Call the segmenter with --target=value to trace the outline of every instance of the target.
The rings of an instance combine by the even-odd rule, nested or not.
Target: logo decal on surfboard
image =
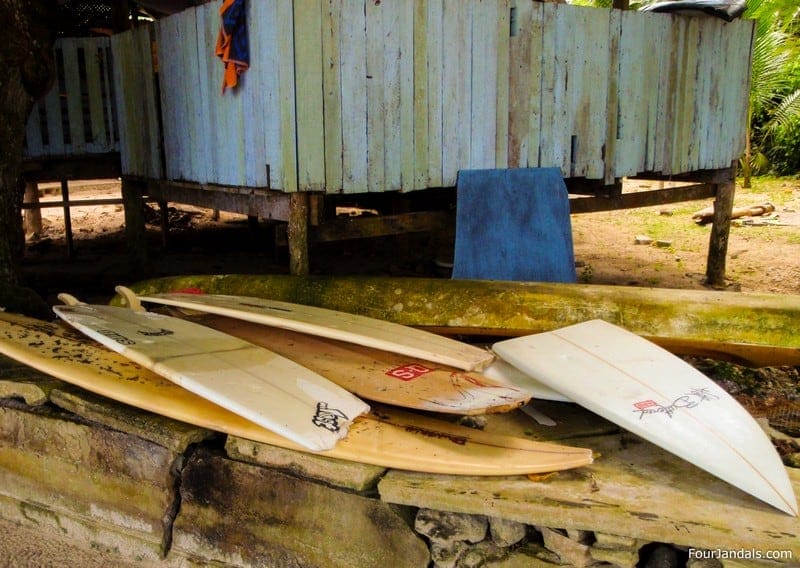
[[[671,418],[678,408],[682,408],[691,409],[697,407],[701,402],[707,401],[718,400],[720,397],[710,392],[708,388],[695,388],[688,393],[678,397],[668,405],[662,405],[651,399],[640,401],[633,404],[634,408],[633,412],[640,412],[639,418],[643,419],[645,415],[656,414],[665,414]]]
[[[97,329],[97,332],[122,345],[135,345],[136,341],[128,338],[121,334],[113,330],[107,329]]]
[[[432,371],[431,369],[419,364],[409,364],[394,368],[386,372],[386,375],[405,381],[410,381],[415,379]]]
[[[347,420],[347,417],[341,410],[329,408],[327,403],[323,401],[317,403],[316,412],[312,422],[315,426],[324,428],[332,432],[340,432],[340,420]]]
[[[175,334],[170,330],[162,328],[157,329],[143,329],[138,331],[139,334],[150,337],[159,337],[171,335]]]

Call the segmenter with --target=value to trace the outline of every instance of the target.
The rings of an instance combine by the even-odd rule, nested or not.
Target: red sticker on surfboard
[[[656,401],[650,400],[644,400],[646,401],[641,401],[633,404],[637,410],[644,410],[648,408],[650,408],[657,405]]]
[[[431,369],[419,364],[410,364],[394,368],[385,373],[389,376],[405,381],[410,381],[419,377],[432,371]]]

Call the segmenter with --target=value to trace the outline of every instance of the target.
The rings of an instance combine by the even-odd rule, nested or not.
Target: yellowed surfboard
[[[194,293],[171,293],[140,296],[140,301],[167,305],[221,315],[366,346],[452,366],[469,371],[480,371],[494,361],[494,356],[490,351],[425,331],[374,318],[311,306],[252,297]]]
[[[328,457],[392,468],[432,473],[483,476],[513,475],[562,470],[584,466],[592,462],[591,450],[491,434],[383,406],[355,419],[346,436],[333,449],[323,452],[310,452],[298,444],[257,425],[194,394],[63,326],[12,314],[0,313],[0,352],[45,373],[114,400],[195,425],[280,447],[322,455]]]
[[[367,347],[217,315],[205,314],[190,318],[195,322],[263,347],[308,368],[362,398],[408,408],[446,413],[468,415],[510,411],[528,402],[531,397],[524,389],[495,381],[481,374]]]
[[[368,405],[354,395],[316,373],[280,355],[232,336],[182,319],[137,309],[84,304],[63,293],[60,297],[70,303],[52,307],[59,317],[92,339],[188,390],[285,437],[311,450],[329,450],[345,435],[354,417],[369,411]]]

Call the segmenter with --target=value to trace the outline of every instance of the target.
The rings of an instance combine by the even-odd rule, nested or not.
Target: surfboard
[[[502,476],[555,471],[580,467],[593,463],[591,450],[487,433],[377,404],[370,413],[355,418],[346,437],[330,450],[321,453],[309,451],[305,447],[260,426],[193,393],[62,325],[0,312],[0,352],[38,370],[92,392],[135,407],[208,429],[288,449],[321,455],[326,457],[390,468],[440,474],[484,476]]]
[[[320,336],[392,352],[447,365],[468,371],[480,371],[493,361],[494,356],[490,351],[425,331],[373,318],[328,309],[254,297],[193,293],[165,293],[139,296],[140,301],[191,309]]]
[[[483,375],[497,382],[520,389],[527,393],[533,399],[549,400],[559,402],[571,402],[566,396],[531,376],[524,373],[520,370],[498,357],[487,368],[482,371]]]
[[[346,435],[348,427],[355,417],[368,411],[368,405],[344,389],[298,364],[265,349],[231,336],[191,322],[165,315],[125,308],[77,303],[67,298],[74,305],[54,306],[54,311],[61,319],[96,341],[194,393],[312,450],[329,450]]]
[[[592,320],[553,331],[498,342],[492,347],[501,358],[586,408],[665,449],[788,514],[797,515],[798,507],[787,473],[773,445],[749,413],[719,386],[684,361],[641,337],[601,320]]]
[[[526,390],[507,383],[503,384],[475,372],[468,372],[452,367],[372,348],[212,314],[202,314],[190,320],[263,347],[295,362],[323,376],[361,398],[407,408],[453,414],[470,415],[510,411],[528,402],[531,397]]]

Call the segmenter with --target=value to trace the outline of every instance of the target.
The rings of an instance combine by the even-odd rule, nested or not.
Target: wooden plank
[[[132,162],[132,144],[133,137],[129,134],[130,130],[128,123],[128,107],[127,100],[128,92],[125,88],[126,84],[124,70],[128,67],[127,62],[132,42],[132,31],[114,35],[110,39],[111,52],[115,63],[113,70],[113,80],[115,87],[114,92],[116,99],[117,114],[119,122],[120,145],[120,165],[122,173],[126,175],[136,174]]]
[[[47,94],[44,99],[45,109],[45,114],[47,123],[48,141],[46,151],[47,155],[62,155],[65,153],[62,114],[60,95],[60,88],[57,81],[53,87]],[[57,43],[56,48],[56,53],[60,52],[60,47]],[[56,63],[58,66],[58,58],[56,58]]]
[[[458,170],[468,168],[470,164],[471,122],[470,116],[472,88],[471,54],[471,2],[462,2],[455,0],[444,0],[443,19],[443,45],[442,114],[442,186],[455,186]]]
[[[406,190],[416,189],[415,185],[415,156],[416,158],[414,131],[415,110],[414,59],[414,41],[415,31],[413,26],[415,13],[415,0],[399,0],[400,15],[398,23],[400,34],[400,134],[402,143],[401,152],[401,189]]]
[[[322,0],[294,0],[295,94],[296,98],[298,185],[298,190],[323,190],[325,185],[325,171],[323,94],[322,45]]]
[[[271,93],[267,85],[269,78],[263,71],[270,68],[270,49],[274,46],[266,42],[270,39],[269,27],[273,25],[267,12],[269,2],[247,3],[247,21],[251,23],[248,28],[248,37],[250,52],[258,55],[258,64],[251,67],[239,77],[240,83],[238,87],[241,91],[242,98],[244,157],[244,186],[265,188],[270,185],[267,176],[267,167],[268,163],[266,133],[266,116],[272,112],[270,97]],[[213,58],[213,51],[209,51],[207,58],[210,62]]]
[[[324,115],[325,177],[325,188],[328,193],[339,192],[343,189],[342,86],[340,47],[342,22],[341,14],[342,8],[342,0],[326,0],[323,5],[322,41],[323,63]]]
[[[433,54],[429,53],[428,35],[429,31],[428,10],[431,3],[424,0],[413,0],[413,150],[413,182],[410,188],[421,189],[428,187],[429,179],[429,164],[428,160],[429,146],[429,61]],[[404,178],[404,187],[409,188]]]
[[[604,150],[607,118],[608,76],[610,63],[609,40],[611,10],[595,11],[584,7],[580,12],[583,32],[585,37],[577,64],[581,70],[581,85],[574,132],[576,137],[575,175],[592,179],[602,179],[604,174]]]
[[[443,0],[427,0],[427,33],[426,37],[427,53],[427,81],[428,107],[427,124],[428,128],[427,147],[428,152],[427,169],[428,187],[441,187],[443,183],[443,87],[444,48],[443,39],[446,30],[443,23],[444,11]]]
[[[646,117],[645,110],[646,101],[656,96],[658,85],[644,82],[645,74],[643,53],[649,50],[650,38],[646,36],[645,19],[642,15],[632,11],[621,12],[621,35],[619,47],[619,108],[618,139],[616,143],[616,156],[615,177],[624,177],[644,170],[645,154],[644,136],[646,129]]]
[[[32,111],[28,118],[26,125],[26,139],[25,156],[30,158],[43,156],[45,151],[42,139],[42,126],[40,112],[40,104],[38,101],[33,107]]]
[[[556,136],[560,129],[556,113],[556,98],[557,38],[559,33],[556,8],[556,4],[544,3],[542,7],[541,85],[541,114],[540,129],[538,134],[539,148],[539,167],[561,167],[561,160],[556,143]]]
[[[659,56],[659,67],[658,112],[656,120],[656,138],[658,145],[655,152],[653,170],[667,173],[671,159],[671,151],[672,133],[675,99],[677,95],[674,90],[675,78],[675,71],[677,63],[674,59],[675,41],[672,24],[674,17],[668,14],[654,14],[658,23],[658,30],[661,40],[661,50]]]
[[[383,41],[383,80],[379,87],[382,92],[383,116],[383,147],[384,187],[371,187],[372,191],[391,191],[400,189],[401,185],[403,150],[403,143],[401,129],[401,117],[400,36],[402,29],[400,18],[402,0],[380,3],[380,13]],[[373,44],[373,49],[377,48],[377,44]]]
[[[108,44],[108,38],[100,38],[100,40],[93,38],[80,38],[77,43],[78,48],[83,51],[86,77],[87,96],[90,130],[90,136],[86,143],[87,152],[104,152],[113,150],[113,142],[107,131],[104,119],[105,115],[102,92],[100,50]]]
[[[286,192],[293,192],[298,190],[298,163],[296,145],[290,142],[296,139],[295,85],[294,80],[294,34],[292,12],[292,7],[289,3],[275,0],[275,21],[280,24],[278,28],[278,55],[279,67],[278,82],[279,86],[280,132],[282,143],[281,169],[283,173],[283,177],[280,189]]]
[[[367,178],[367,80],[366,43],[366,16],[364,3],[359,0],[342,0],[342,21],[344,25],[341,36],[342,102],[343,192],[348,193],[367,191]]]
[[[196,25],[198,60],[198,65],[196,75],[197,95],[198,99],[196,109],[201,118],[201,122],[204,126],[204,131],[198,141],[198,150],[203,159],[196,171],[196,177],[192,180],[201,183],[209,183],[217,180],[217,159],[218,145],[222,142],[218,137],[216,118],[216,101],[219,97],[221,78],[221,63],[215,60],[214,49],[216,41],[216,34],[219,28],[219,13],[209,5],[205,5],[196,10]]]
[[[382,3],[366,2],[366,59],[367,93],[367,187],[369,191],[383,191],[385,180],[385,148],[384,144],[385,130],[385,116],[386,112],[384,96],[384,30],[382,13],[386,8]]]
[[[207,138],[207,123],[201,98],[208,97],[208,93],[189,93],[185,87],[180,94],[185,101],[187,129],[182,140],[186,151],[183,164],[184,179],[202,181],[205,173],[205,162],[209,156],[204,152],[205,148],[204,142]],[[218,64],[213,58],[213,52],[203,40],[203,33],[198,30],[198,26],[202,21],[199,9],[182,12],[181,28],[183,65],[182,76],[185,85],[198,85],[201,69],[210,64]]]
[[[510,62],[510,34],[511,0],[497,0],[497,32],[496,75],[497,79],[496,88],[496,100],[495,151],[494,166],[498,168],[508,168],[509,136],[509,84]]]
[[[86,141],[83,118],[82,99],[77,48],[77,40],[73,38],[64,38],[61,43],[64,65],[64,76],[66,91],[67,113],[70,143],[65,152],[71,154],[80,154],[85,152]]]
[[[468,163],[462,166],[472,169],[487,169],[495,167],[495,153],[497,117],[497,61],[498,57],[497,16],[497,1],[470,0],[472,11],[470,24],[471,28],[471,82],[469,88],[471,92],[470,121],[470,149]]]
[[[279,27],[283,24],[277,19],[276,2],[272,1],[249,3],[253,19],[258,25],[251,28],[255,32],[256,49],[255,53],[259,54],[259,64],[250,68],[247,73],[256,73],[258,88],[263,88],[261,95],[261,117],[265,145],[262,169],[266,170],[269,165],[269,178],[264,170],[264,178],[269,188],[283,188],[283,154],[285,145],[295,146],[292,138],[283,138],[281,130],[281,89]]]
[[[530,89],[530,113],[527,148],[527,167],[541,167],[541,139],[543,111],[543,99],[544,65],[551,65],[543,63],[545,56],[544,8],[542,3],[534,2],[531,15],[530,50],[530,73],[532,78]]]
[[[615,183],[617,176],[618,131],[619,127],[620,83],[619,72],[620,46],[622,31],[622,11],[612,10],[609,21],[609,59],[607,97],[606,103],[607,107],[606,112],[607,119],[605,137],[605,151],[603,169],[603,181],[607,186]]]
[[[507,83],[508,101],[508,167],[527,167],[528,163],[529,125],[530,115],[533,111],[531,103],[531,92],[533,79],[531,70],[532,12],[532,2],[525,0],[517,3],[513,10],[509,43],[509,71]]]
[[[158,54],[160,90],[166,171],[164,173],[167,179],[180,179],[180,160],[181,146],[179,133],[181,128],[180,122],[182,115],[180,111],[181,102],[175,98],[175,94],[180,88],[178,80],[179,75],[178,60],[174,57],[178,30],[176,18],[165,18],[155,23]]]
[[[369,238],[418,232],[437,231],[444,231],[452,228],[455,221],[454,213],[447,211],[425,211],[373,217],[339,218],[326,222],[312,229],[312,241],[318,243],[339,241],[351,239]]]
[[[653,17],[654,14],[641,14],[644,18],[645,36],[648,40],[649,48],[645,49],[642,55],[645,59],[643,68],[644,74],[644,83],[653,86],[645,102],[646,106],[646,149],[644,163],[644,171],[656,171],[656,164],[657,148],[661,142],[657,134],[658,127],[659,105],[662,95],[660,91],[661,87],[660,80],[660,60],[661,54],[664,49],[662,31],[663,26],[659,25],[663,19]]]

